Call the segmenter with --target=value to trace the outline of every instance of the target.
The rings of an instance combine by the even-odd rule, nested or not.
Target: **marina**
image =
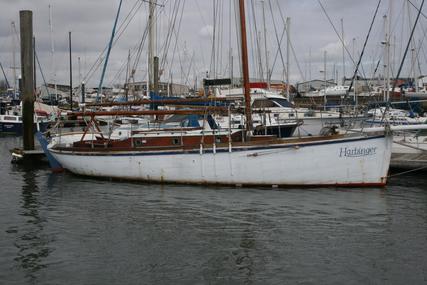
[[[7,138],[0,141],[1,188],[0,277],[4,284],[32,284],[83,283],[222,283],[261,283],[278,284],[285,280],[290,283],[352,283],[381,282],[421,284],[425,282],[427,258],[424,252],[427,229],[427,207],[426,176],[421,173],[410,173],[390,178],[387,188],[354,188],[350,189],[322,188],[309,189],[292,187],[285,190],[262,188],[209,187],[160,184],[134,183],[87,178],[66,173],[54,174],[45,166],[27,168],[10,163],[8,150],[21,141],[15,138]]]
[[[0,284],[269,284],[425,284],[427,257],[424,249],[427,226],[427,84],[424,80],[424,0],[408,1],[381,0],[358,5],[344,0],[341,6],[318,0],[304,8],[302,3],[285,4],[276,0],[214,0],[212,4],[190,0],[169,1],[109,0],[109,5],[86,3],[80,18],[85,19],[90,8],[106,11],[83,28],[75,16],[63,14],[69,5],[58,0],[40,6],[4,3],[16,12],[6,34],[8,48],[0,42],[0,179],[0,216]]]

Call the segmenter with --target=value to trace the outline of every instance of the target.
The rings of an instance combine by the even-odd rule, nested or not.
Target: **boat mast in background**
[[[73,110],[73,88],[72,75],[73,77],[72,68],[72,42],[71,31],[69,31],[69,73],[70,91],[70,110]]]
[[[149,0],[149,35],[148,66],[148,80],[149,90],[152,91],[157,91],[155,90],[154,81],[155,83],[154,77],[155,79],[154,70],[154,63],[155,59],[154,58],[156,55],[156,14],[155,16],[156,10],[156,5],[157,5],[153,0]],[[147,95],[149,96],[149,92]]]
[[[117,12],[112,32],[110,39],[106,56],[102,72],[100,81],[97,92],[96,101],[99,102],[100,95],[102,92],[102,87],[105,74],[108,63],[109,57],[113,43],[114,38],[118,20],[119,17],[122,4],[122,0],[120,0],[119,6]]]
[[[266,18],[265,11],[265,2],[266,1],[262,0],[262,4],[263,20],[264,38],[264,46],[265,56],[266,74],[266,78],[268,89],[270,89],[271,82],[271,78],[270,74],[268,57],[267,38]]]
[[[344,21],[342,17],[341,19],[341,23],[342,35],[341,33],[342,41],[342,63],[343,75],[342,84],[344,87],[345,83],[345,79],[346,75],[345,68],[345,46],[344,29]]]
[[[49,6],[49,24],[50,30],[51,50],[51,70],[52,74],[51,75],[54,86],[55,93],[55,97],[56,103],[58,100],[58,96],[56,80],[56,75],[55,56],[55,51],[54,40],[53,31],[54,33],[53,26],[52,7],[49,3],[48,8]],[[50,98],[50,94],[48,94],[49,96]]]
[[[11,26],[12,32],[11,30],[12,42],[12,64],[13,82],[13,98],[15,98],[16,92],[17,91],[16,84],[17,80],[16,75],[16,44],[15,40],[16,30],[15,22],[13,21],[11,22]]]
[[[327,58],[327,52],[325,49],[324,54],[324,67],[323,71],[324,79],[324,109],[326,112],[327,99],[326,95],[327,85],[327,69],[326,71],[327,65],[326,66]]]
[[[286,76],[287,80],[286,81],[287,87],[286,92],[287,96],[287,100],[290,100],[290,84],[289,80],[290,68],[290,19],[288,16],[286,19],[286,24],[287,42],[287,52],[286,57],[287,55],[286,64],[287,64],[286,71]]]

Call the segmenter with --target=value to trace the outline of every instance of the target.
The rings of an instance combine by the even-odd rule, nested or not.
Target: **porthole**
[[[179,145],[180,143],[180,139],[178,138],[173,138],[172,140],[172,144],[175,145]]]

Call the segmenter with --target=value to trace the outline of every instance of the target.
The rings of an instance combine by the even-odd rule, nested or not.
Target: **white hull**
[[[66,169],[76,174],[99,177],[164,182],[202,184],[255,185],[275,185],[279,186],[294,185],[341,185],[345,186],[372,185],[385,185],[390,161],[392,140],[391,136],[377,136],[375,137],[357,137],[292,144],[279,144],[266,147],[233,147],[232,152],[227,149],[217,149],[216,154],[210,150],[202,154],[197,150],[184,152],[178,151],[101,152],[74,152],[66,150],[51,149],[51,153],[62,165]]]

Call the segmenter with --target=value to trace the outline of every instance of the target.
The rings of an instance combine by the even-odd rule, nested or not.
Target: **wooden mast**
[[[246,30],[245,13],[244,0],[239,0],[240,21],[241,33],[241,43],[242,59],[243,81],[243,86],[245,102],[246,127],[246,129],[248,138],[249,137],[252,129],[251,103],[250,90],[249,75],[248,58],[247,41]]]

